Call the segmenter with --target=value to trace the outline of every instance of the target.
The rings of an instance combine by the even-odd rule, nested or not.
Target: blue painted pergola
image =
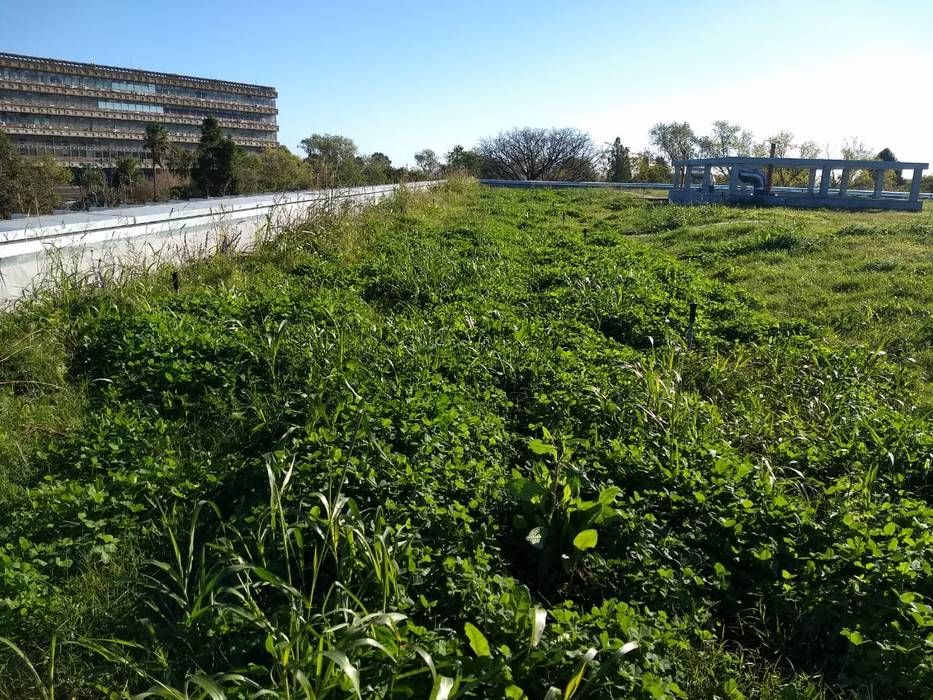
[[[681,160],[673,162],[673,181],[669,196],[670,202],[684,204],[741,203],[817,208],[878,209],[921,211],[920,193],[922,173],[930,164],[874,160],[853,160],[778,158],[725,157]],[[774,168],[808,171],[808,184],[806,188],[771,187],[771,173]],[[909,193],[884,191],[885,171],[913,171]],[[874,185],[873,190],[853,190],[849,188],[851,173],[859,171],[871,171]],[[728,184],[715,184],[716,174],[728,174]],[[835,187],[831,187],[834,171],[841,171]]]

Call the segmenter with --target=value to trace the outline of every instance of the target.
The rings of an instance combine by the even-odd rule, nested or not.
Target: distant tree
[[[393,181],[396,172],[393,169],[391,160],[386,154],[379,152],[375,152],[364,159],[363,171],[364,181],[368,184],[381,184]]]
[[[115,190],[114,202],[117,203],[130,201],[136,188],[143,176],[141,164],[139,160],[131,156],[127,156],[117,160],[112,172],[113,189]]]
[[[890,162],[896,162],[897,158],[894,153],[890,149],[886,147],[879,152],[876,157],[879,160]],[[887,172],[892,173],[892,182],[895,187],[901,187],[906,183],[901,170],[892,170]]]
[[[788,131],[781,131],[767,139],[768,149],[768,153],[770,153],[770,144],[775,144],[775,157],[780,158],[790,157],[791,152],[796,146],[793,133]]]
[[[91,166],[86,166],[77,171],[75,178],[75,184],[80,188],[80,199],[77,204],[78,208],[86,210],[91,207],[105,206],[111,204],[116,204],[113,191],[108,182],[106,174],[102,168]]]
[[[612,144],[608,144],[607,155],[607,181],[620,183],[632,181],[632,170],[630,153],[629,149],[623,146],[619,137],[616,137]]]
[[[671,167],[665,159],[661,156],[654,156],[646,149],[639,153],[634,159],[635,167],[633,175],[633,181],[644,183],[666,183],[671,181],[673,174]]]
[[[314,171],[319,184],[323,185],[338,184],[347,185],[354,184],[360,180],[364,162],[359,156],[356,144],[352,139],[341,135],[315,133],[301,141],[300,146],[305,152],[307,161]]]
[[[50,212],[61,203],[61,198],[57,192],[58,188],[69,185],[73,182],[73,175],[71,170],[60,164],[50,156],[46,155],[35,158],[28,158],[24,159],[26,175],[24,186],[24,203],[28,203],[25,209],[28,213],[33,213],[37,214]]]
[[[845,139],[842,148],[842,155],[844,159],[851,160],[873,160],[875,157],[873,150],[867,146],[860,138],[853,136]]]
[[[801,158],[810,159],[816,159],[821,157],[822,151],[822,147],[814,141],[810,140],[801,143],[798,148],[799,152]]]
[[[897,158],[893,152],[890,148],[885,147],[877,154],[876,159],[889,162],[896,162]]]
[[[35,159],[21,156],[4,132],[0,129],[0,218],[8,218],[14,213],[39,215],[51,212],[60,201],[55,188],[71,183],[71,174],[68,169],[58,164],[51,157],[43,157]]]
[[[171,143],[166,158],[167,169],[174,175],[181,178],[186,179],[190,176],[194,163],[195,153],[190,150]]]
[[[424,149],[415,154],[414,158],[418,168],[424,172],[427,177],[435,177],[440,170],[440,163],[435,153],[432,149]]]
[[[117,160],[114,171],[114,176],[118,185],[123,186],[128,186],[137,183],[142,176],[141,168],[139,160],[131,156]]]
[[[146,126],[145,132],[144,147],[149,154],[151,165],[153,185],[153,201],[157,200],[157,167],[162,167],[170,148],[170,144],[167,131],[162,124],[155,123],[151,123]]]
[[[876,160],[874,151],[870,148],[858,137],[853,136],[845,139],[842,148],[842,157],[847,160]],[[849,186],[855,188],[864,188],[873,187],[874,179],[874,175],[872,171],[868,170],[852,170],[849,174]]]
[[[671,167],[667,161],[661,156],[656,156],[648,170],[648,182],[652,182],[665,183],[670,181],[673,175]]]
[[[648,175],[651,163],[651,153],[646,149],[637,154],[633,160],[634,167],[633,170],[633,181],[642,183],[649,182]]]
[[[353,140],[345,136],[330,134],[319,134],[315,133],[301,141],[300,146],[306,153],[307,160],[313,163],[322,162],[337,164],[355,158],[358,153],[357,146]]]
[[[595,167],[598,151],[590,136],[584,132],[571,128],[554,128],[550,129],[525,127],[512,129],[481,141],[478,151],[484,160],[484,173],[490,177],[521,180],[555,180],[566,179],[574,181],[595,179]]]
[[[769,157],[772,144],[774,145],[776,158],[790,157],[792,149],[796,148],[793,132],[783,130],[761,142],[757,143],[753,146],[753,156],[762,158]],[[792,186],[804,184],[802,178],[806,177],[803,171],[784,168],[775,168],[772,175],[772,184],[776,186]]]
[[[392,162],[389,156],[381,152],[374,152],[369,156],[368,161],[371,164],[375,166],[386,170],[387,171],[392,168]]]
[[[18,206],[17,185],[17,180],[21,177],[22,159],[10,140],[2,130],[0,130],[0,219],[5,219],[10,217]]]
[[[746,157],[751,156],[754,140],[754,134],[750,131],[746,130],[742,130],[738,136],[735,147],[735,156]]]
[[[233,161],[233,179],[237,185],[237,191],[243,193],[272,192],[281,192],[307,189],[312,186],[313,174],[307,163],[292,153],[283,145],[276,148],[268,148],[258,154],[248,153],[239,150]]]
[[[473,150],[464,149],[461,145],[456,145],[445,155],[445,170],[448,172],[462,172],[475,177],[480,177],[483,165],[483,158],[480,154]]]
[[[191,176],[196,190],[205,196],[216,196],[237,191],[233,173],[233,162],[237,148],[231,139],[224,136],[217,120],[213,117],[208,117],[202,122],[200,142],[196,151]]]
[[[725,120],[713,121],[711,133],[697,139],[697,148],[702,157],[727,157],[736,155],[743,145],[742,141],[743,135],[750,132],[743,132],[739,125]]]
[[[649,136],[651,143],[667,156],[670,161],[688,159],[694,157],[697,151],[698,139],[689,123],[685,122],[672,122],[670,123],[657,123],[649,130]]]

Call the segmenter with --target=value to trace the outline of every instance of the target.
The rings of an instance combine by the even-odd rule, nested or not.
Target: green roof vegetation
[[[491,698],[903,698],[933,696],[933,427],[927,378],[933,368],[933,224],[928,213],[910,215],[670,206],[618,192],[491,189],[454,179],[428,194],[401,193],[363,213],[321,216],[246,255],[228,254],[173,270],[169,266],[83,288],[61,280],[0,317],[0,696],[120,697],[148,691],[165,698]]]

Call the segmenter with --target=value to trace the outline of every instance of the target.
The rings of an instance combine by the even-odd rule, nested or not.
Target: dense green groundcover
[[[933,424],[926,408],[916,408],[918,371],[871,348],[823,338],[818,324],[770,314],[739,289],[628,238],[746,215],[729,209],[658,207],[617,193],[519,192],[456,183],[423,197],[401,196],[362,215],[315,221],[246,257],[226,256],[184,269],[177,294],[166,270],[103,289],[60,287],[0,320],[0,696],[122,697],[149,690],[164,697],[707,698],[930,697],[933,693]],[[688,304],[699,304],[693,348],[686,349]]]

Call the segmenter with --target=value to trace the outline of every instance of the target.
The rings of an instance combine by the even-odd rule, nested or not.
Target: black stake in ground
[[[694,325],[696,318],[697,306],[697,302],[689,302],[689,318],[687,334],[687,352],[692,349],[694,338]]]
[[[179,273],[173,270],[172,275],[172,285],[175,292],[179,291],[180,284],[180,280]]]

